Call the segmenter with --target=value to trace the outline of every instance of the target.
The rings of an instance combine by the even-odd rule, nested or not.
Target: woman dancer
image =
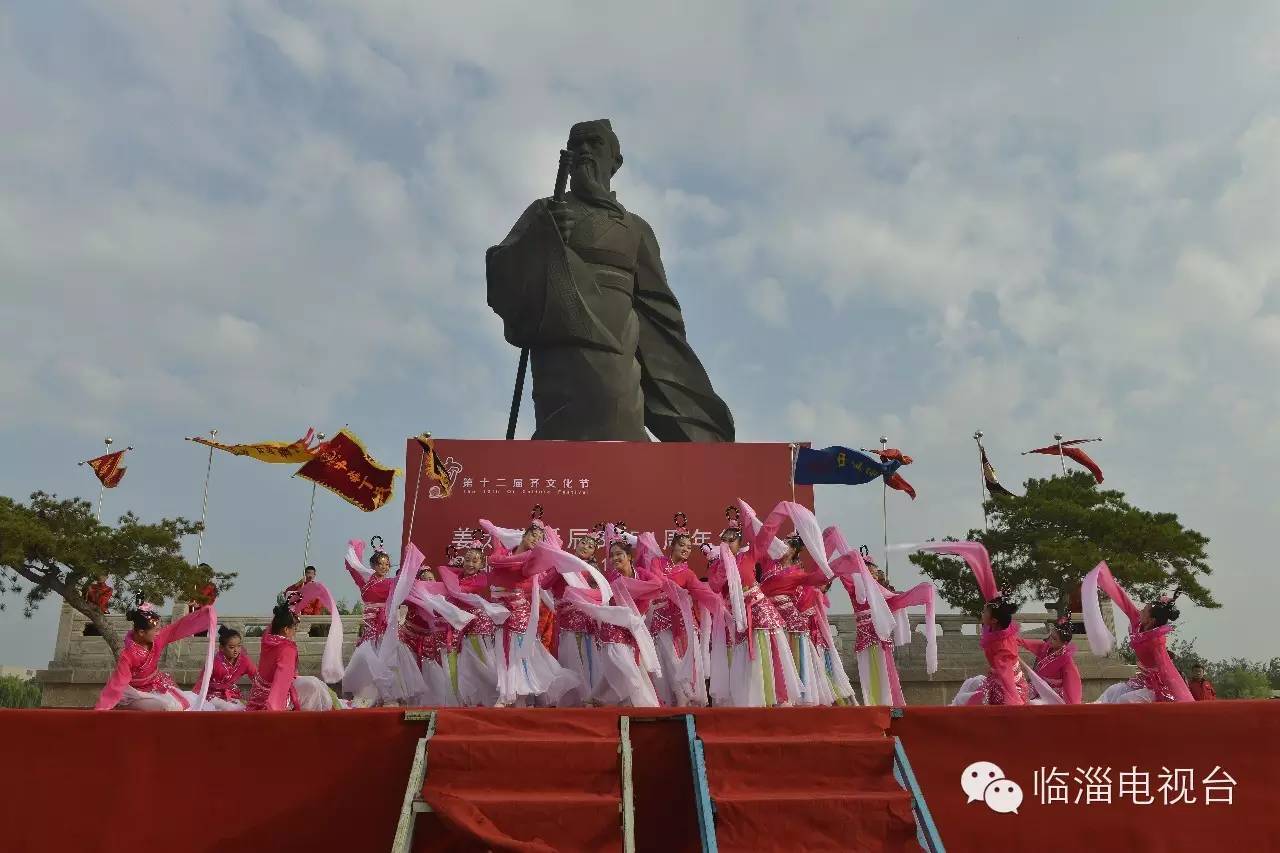
[[[978,542],[949,542],[943,541],[910,546],[909,550],[918,550],[962,557],[973,573],[985,602],[981,615],[980,644],[989,665],[988,674],[970,678],[963,684],[951,704],[1025,705],[1030,689],[1018,659],[1018,635],[1022,627],[1012,620],[1018,605],[1005,596],[997,587],[985,547]]]
[[[127,635],[115,669],[105,685],[95,706],[96,711],[116,708],[146,711],[180,711],[200,706],[207,691],[215,645],[212,634],[217,623],[214,608],[208,607],[186,615],[163,627],[159,613],[139,595],[135,607],[127,613],[133,627]],[[204,673],[197,693],[178,689],[172,677],[158,668],[166,645],[193,636],[202,631],[209,632]]]
[[[759,588],[756,571],[760,555],[743,541],[742,512],[740,508],[730,507],[725,510],[728,523],[722,533],[718,557],[709,566],[708,586],[723,595],[728,604],[726,611],[733,618],[720,617],[713,625],[710,680],[711,697],[716,704],[740,707],[777,707],[794,705],[800,694],[800,684],[784,629],[785,625],[777,609]]]
[[[410,652],[421,674],[425,690],[416,699],[424,705],[450,707],[457,705],[456,691],[453,682],[448,651],[452,636],[451,626],[428,607],[410,600],[403,623],[399,627],[399,642]],[[435,582],[434,572],[425,568],[418,572],[418,580],[426,584]]]
[[[1194,701],[1183,677],[1172,660],[1166,646],[1166,636],[1175,629],[1169,623],[1176,620],[1180,614],[1175,604],[1181,592],[1178,586],[1170,596],[1163,596],[1139,610],[1115,580],[1105,562],[1101,562],[1086,577],[1082,586],[1082,593],[1086,631],[1091,650],[1098,655],[1106,655],[1112,650],[1114,640],[1104,621],[1099,604],[1098,593],[1100,587],[1129,620],[1130,644],[1138,660],[1138,672],[1132,679],[1108,687],[1097,701],[1103,703],[1180,702]]]
[[[658,659],[643,619],[649,600],[661,594],[663,582],[633,583],[635,576],[631,545],[626,541],[626,530],[619,525],[613,525],[606,533],[607,553],[605,575],[622,607],[628,608],[633,616],[628,625],[621,625],[601,620],[595,629],[601,661],[601,678],[593,698],[601,704],[657,708],[660,704],[650,672],[659,669]]]
[[[907,608],[920,605],[925,607],[925,648],[926,670],[930,675],[937,670],[936,626],[934,617],[935,591],[932,584],[922,583],[900,593],[888,586],[882,571],[875,565],[865,547],[855,550],[850,548],[838,528],[833,526],[824,531],[824,544],[831,554],[832,566],[849,595],[856,617],[855,653],[864,704],[902,706],[906,704],[894,658],[894,646],[910,644],[912,637]]]
[[[793,534],[783,541],[785,547],[780,557],[775,558],[768,551],[775,541],[779,526],[786,516],[776,511],[771,513],[756,533],[753,549],[758,555],[757,569],[761,591],[773,603],[781,618],[799,680],[800,693],[794,698],[797,705],[829,705],[834,703],[834,695],[818,665],[820,659],[811,639],[809,619],[802,612],[800,601],[805,592],[825,585],[828,579],[819,570],[807,570],[800,560],[806,549],[800,535]],[[808,603],[813,604],[811,595]]]
[[[1082,682],[1074,657],[1075,648],[1072,642],[1073,627],[1069,615],[1065,615],[1050,626],[1046,639],[1042,641],[1019,638],[1018,645],[1035,655],[1034,674],[1052,690],[1046,694],[1038,684],[1034,683],[1029,704],[1080,704],[1082,700]]]
[[[345,566],[356,586],[361,598],[361,624],[355,648],[342,679],[342,692],[351,695],[354,705],[367,707],[378,703],[382,696],[390,697],[395,692],[393,675],[377,654],[377,642],[387,626],[387,602],[393,593],[396,583],[390,575],[391,561],[389,555],[382,549],[383,537],[375,536],[371,541],[374,551],[368,569],[363,564],[364,542],[357,540],[350,541],[345,560]]]
[[[217,633],[218,651],[213,658],[213,666],[206,706],[221,711],[244,711],[245,707],[238,684],[242,678],[247,677],[251,679],[256,676],[257,670],[248,654],[243,650],[241,632],[219,624]],[[199,680],[203,682],[203,674]]]
[[[534,549],[547,538],[551,548],[560,549],[560,539],[542,520],[542,507],[534,506],[530,523],[522,532],[497,527],[484,518],[480,520],[481,527],[493,537],[494,552],[490,559],[489,583],[493,600],[506,608],[510,615],[497,629],[495,643],[498,659],[498,699],[495,706],[524,705],[541,703],[555,705],[566,692],[581,684],[576,674],[562,667],[540,640],[537,632],[541,601],[540,570],[527,565]]]
[[[703,635],[711,632],[711,615],[721,609],[721,598],[688,567],[693,541],[685,513],[674,514],[675,531],[665,552],[658,550],[656,538],[650,533],[639,535],[636,547],[636,563],[643,577],[650,580],[669,581],[685,593],[683,597],[674,590],[652,601],[646,615],[647,623],[657,651],[661,671],[653,676],[654,686],[664,706],[707,706],[708,652]]]
[[[582,685],[563,694],[557,704],[562,707],[574,707],[596,702],[593,698],[600,689],[601,670],[596,649],[596,625],[566,594],[568,586],[566,576],[557,573],[549,582],[548,591],[555,601],[554,612],[558,640],[553,645],[557,659],[561,666],[575,673]],[[604,525],[599,523],[594,530],[578,537],[573,543],[573,554],[587,564],[594,566],[598,564],[597,552],[602,544]]]
[[[252,711],[307,710],[318,711],[339,709],[343,706],[334,693],[318,677],[297,675],[298,650],[294,639],[299,618],[287,601],[281,600],[275,606],[268,634],[263,634],[258,671],[253,679],[246,709]]]
[[[498,670],[494,644],[497,625],[510,617],[507,609],[490,601],[486,544],[478,531],[469,543],[463,546],[460,553],[451,552],[451,567],[442,567],[438,570],[451,601],[475,617],[460,631],[451,632],[450,653],[456,662],[453,670],[455,692],[461,705],[468,707],[492,707],[498,700]],[[461,569],[461,577],[455,571],[456,567]]]

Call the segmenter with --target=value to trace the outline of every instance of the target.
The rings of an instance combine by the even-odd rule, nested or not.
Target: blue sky
[[[406,2],[18,3],[0,14],[0,277],[6,309],[0,313],[0,494],[23,496],[36,488],[95,497],[96,482],[73,462],[94,455],[106,433],[137,448],[104,513],[199,516],[205,454],[180,439],[216,426],[227,440],[293,439],[311,425],[330,431],[348,422],[377,456],[400,465],[404,436],[426,429],[445,437],[500,437],[516,358],[484,302],[483,256],[532,198],[549,193],[558,149],[572,121],[612,117],[627,161],[614,184],[623,202],[653,224],[697,349],[736,416],[741,439],[867,445],[883,433],[918,460],[908,472],[921,499],[891,495],[891,540],[958,534],[981,520],[972,433],[978,427],[1006,484],[1053,472],[1054,461],[1016,455],[1055,433],[1107,436],[1095,450],[1111,485],[1209,535],[1219,612],[1187,611],[1181,631],[1212,656],[1280,654],[1257,630],[1280,591],[1264,536],[1280,513],[1280,406],[1273,369],[1280,354],[1280,88],[1280,15],[1273,3],[1238,3],[1226,14],[1195,4],[839,4],[474,4],[472,9]],[[280,470],[225,456],[215,461],[205,558],[242,576],[222,602],[230,612],[261,611],[301,562],[309,488]],[[368,516],[321,494],[312,554],[324,571],[336,572],[345,539],[396,532],[400,503]],[[33,621],[0,612],[0,663],[42,664],[49,659],[58,608],[48,603]],[[866,543],[880,540],[879,489],[819,489],[818,514]]]

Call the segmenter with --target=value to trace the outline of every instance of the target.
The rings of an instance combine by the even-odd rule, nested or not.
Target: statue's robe
[[[490,248],[486,256],[488,304],[503,320],[506,341],[531,351],[537,439],[648,441],[645,427],[661,441],[733,441],[735,429],[730,411],[713,389],[705,370],[687,340],[679,305],[667,282],[653,230],[647,223],[612,200],[584,199],[570,192],[565,201],[582,215],[566,244],[549,212],[547,198],[531,203],[501,244]]]

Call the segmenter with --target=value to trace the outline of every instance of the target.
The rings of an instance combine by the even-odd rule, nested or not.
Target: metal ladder
[[[431,811],[431,806],[422,799],[422,791],[427,769],[427,758],[429,742],[435,734],[436,715],[435,711],[409,711],[404,714],[404,722],[427,722],[427,728],[424,736],[417,741],[416,747],[407,782],[401,810],[392,846],[392,853],[410,853],[412,845],[417,815]]]
[[[894,775],[899,784],[910,793],[917,827],[917,838],[922,848],[932,853],[945,853],[945,849],[922,792],[915,777],[901,740],[896,736],[892,736],[894,743]],[[891,711],[891,719],[901,719],[905,712],[903,708],[893,707]]]

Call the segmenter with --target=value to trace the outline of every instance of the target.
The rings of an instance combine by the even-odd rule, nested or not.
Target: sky
[[[614,184],[621,201],[653,225],[694,346],[736,417],[739,440],[871,446],[882,433],[917,460],[907,472],[920,500],[890,494],[891,541],[958,535],[982,522],[973,431],[978,428],[1006,486],[1055,471],[1057,460],[1017,455],[1063,434],[1106,437],[1090,449],[1114,487],[1143,509],[1169,511],[1208,537],[1218,611],[1186,607],[1178,632],[1211,657],[1280,655],[1267,630],[1280,589],[1267,540],[1280,511],[1280,402],[1275,375],[1280,334],[1280,6],[1240,1],[1226,14],[1198,3],[816,3],[436,4],[404,1],[12,2],[0,11],[0,494],[22,497],[37,489],[97,499],[97,481],[73,463],[99,453],[104,435],[134,446],[124,484],[107,494],[103,515],[200,516],[206,453],[181,439],[217,427],[225,440],[286,440],[348,424],[384,462],[402,465],[403,438],[426,429],[442,437],[501,438],[516,358],[485,302],[483,258],[532,199],[549,194],[558,152],[573,121],[611,117],[626,161]],[[301,564],[310,488],[273,467],[224,456],[214,462],[204,559],[241,577],[219,603],[229,613],[263,612]],[[400,500],[369,516],[323,493],[317,501],[313,561],[336,568],[346,539],[399,530]],[[0,663],[44,666],[51,656],[58,606],[49,601],[28,621],[14,601],[0,616]],[[881,540],[880,489],[819,487],[818,516],[864,542]]]

